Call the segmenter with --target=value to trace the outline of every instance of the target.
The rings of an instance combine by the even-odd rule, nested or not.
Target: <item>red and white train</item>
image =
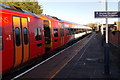
[[[0,5],[0,45],[0,74],[6,73],[7,72],[23,64],[40,56],[42,56],[66,44],[72,40],[74,40],[78,38],[87,33],[92,33],[91,28],[84,26],[80,26],[80,25],[64,21],[55,19],[49,16],[43,15],[36,15],[27,11],[23,10],[19,8],[15,7],[14,8],[7,5],[1,4]]]

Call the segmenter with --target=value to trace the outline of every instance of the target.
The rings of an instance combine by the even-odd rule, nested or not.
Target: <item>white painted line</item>
[[[87,47],[86,45],[85,51],[84,49],[83,53],[78,60],[79,61],[85,53],[88,48],[90,45],[89,43]],[[93,35],[90,40],[96,36],[94,35]],[[88,42],[90,42],[89,40]]]
[[[90,43],[87,47],[86,45],[85,51],[84,49],[83,53],[78,60],[79,61],[83,56],[90,45]]]

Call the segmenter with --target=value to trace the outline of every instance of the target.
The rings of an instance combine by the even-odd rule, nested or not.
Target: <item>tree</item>
[[[18,7],[22,9],[33,13],[38,14],[40,15],[43,11],[44,10],[40,8],[42,8],[41,5],[38,4],[38,2],[0,2],[7,5],[10,5]]]

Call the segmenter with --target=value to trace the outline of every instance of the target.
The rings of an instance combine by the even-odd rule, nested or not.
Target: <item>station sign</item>
[[[96,19],[97,18],[120,18],[120,11],[95,11],[94,15]]]

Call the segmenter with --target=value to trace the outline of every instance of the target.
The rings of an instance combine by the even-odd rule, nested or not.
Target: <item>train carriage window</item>
[[[37,41],[42,40],[41,29],[39,28],[35,28],[34,32],[35,36],[35,40]]]
[[[38,39],[37,35],[38,37],[38,31],[36,27],[34,30],[35,40],[39,40]]]
[[[71,28],[71,35],[74,34],[74,30],[75,29]]]
[[[70,36],[71,34],[71,32],[69,28],[64,29],[66,30],[66,36]]]
[[[54,33],[54,37],[58,37],[58,29],[54,29],[53,31]]]
[[[24,35],[24,44],[28,44],[28,32],[27,28],[24,27],[23,29]]]
[[[2,48],[2,27],[0,27],[0,51]]]
[[[20,46],[21,42],[20,37],[20,30],[17,26],[15,29],[15,32],[16,42],[16,46]]]
[[[71,36],[73,33],[73,28],[71,28],[69,30]]]

